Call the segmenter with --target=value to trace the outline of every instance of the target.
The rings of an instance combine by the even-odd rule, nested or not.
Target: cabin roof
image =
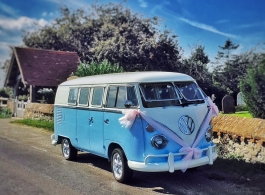
[[[31,48],[14,47],[11,62],[9,68],[8,73],[5,80],[5,86],[11,86],[15,84],[19,74],[24,85],[43,86],[56,87],[67,79],[71,73],[76,71],[79,64],[79,58],[76,52],[57,51]]]

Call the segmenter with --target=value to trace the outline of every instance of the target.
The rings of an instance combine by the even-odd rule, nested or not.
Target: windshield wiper
[[[201,104],[206,102],[203,100],[188,100],[190,101],[182,102],[182,104],[179,104],[184,107],[185,106],[187,106],[191,104]]]

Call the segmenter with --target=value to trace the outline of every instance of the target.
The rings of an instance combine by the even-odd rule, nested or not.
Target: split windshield
[[[192,82],[176,82],[174,83],[177,88],[186,100],[191,101],[198,100],[202,100],[204,99],[202,91],[200,89],[196,83]]]
[[[177,82],[173,83],[169,82],[167,83],[143,83],[139,85],[141,93],[143,105],[145,107],[156,107],[175,106],[192,104],[197,103],[202,103],[205,101],[200,101],[204,99],[202,91],[200,89],[196,83],[192,82]]]

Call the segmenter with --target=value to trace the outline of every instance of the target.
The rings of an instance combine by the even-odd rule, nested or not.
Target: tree
[[[0,65],[0,69],[3,69],[5,73],[7,73],[10,63],[10,61],[12,60],[8,59],[7,60],[6,59],[4,63]],[[12,56],[12,53],[10,51],[9,55],[11,59]],[[13,51],[13,50],[12,46],[9,46],[10,50]]]
[[[181,72],[185,73],[193,77],[198,83],[204,91],[208,91],[210,86],[211,86],[211,76],[208,70],[207,65],[210,61],[207,54],[205,53],[204,48],[204,47],[200,45],[196,45],[192,50],[191,55],[189,58],[185,59],[182,61],[182,65]]]
[[[240,45],[235,45],[232,41],[228,39],[225,43],[224,47],[223,45],[218,47],[222,50],[218,52],[215,63],[216,65],[213,72],[215,86],[226,91],[227,91],[227,93],[231,94],[239,92],[239,83],[237,79],[240,74],[241,73],[237,71],[240,67],[238,63],[239,59],[238,55],[234,54],[233,55],[233,51],[237,49]]]
[[[250,68],[248,69],[247,74],[240,82],[240,88],[244,96],[244,100],[249,110],[249,111],[252,115],[254,117],[265,119],[265,54],[262,54],[261,57],[262,58],[259,62],[256,67]]]
[[[224,46],[219,46],[220,49],[222,49],[222,51],[218,51],[217,58],[216,56],[217,63],[221,64],[221,65],[225,64],[230,61],[234,54],[232,54],[233,50],[236,50],[239,46],[240,45],[236,45],[229,39],[227,40],[226,41]]]
[[[10,60],[6,60],[2,66],[1,69],[3,69],[5,73],[7,72],[10,62]]]
[[[237,95],[240,91],[240,80],[246,75],[248,67],[249,68],[255,67],[255,66],[258,62],[260,58],[260,55],[256,52],[255,48],[248,51],[244,53],[238,54],[233,54],[233,50],[237,49],[239,45],[235,45],[233,42],[228,39],[226,42],[224,47],[219,47],[225,51],[219,52],[216,58],[216,65],[218,65],[214,68],[213,75],[213,85],[221,91],[223,91],[223,93],[221,93],[221,99],[224,95],[228,94],[232,95],[235,100],[237,96]]]
[[[224,47],[220,47],[223,51],[219,51],[216,58],[216,63],[215,61],[216,66],[213,72],[213,89],[218,89],[216,96],[217,98],[215,103],[218,105],[221,105],[221,101],[223,97],[227,94],[231,94],[235,100],[237,98],[237,94],[241,91],[240,86],[240,81],[244,78],[247,73],[247,69],[255,67],[260,59],[260,55],[255,48],[248,51],[244,53],[238,54],[237,55],[233,54],[233,50],[237,49],[239,45],[235,45],[233,42],[228,39],[226,42]]]
[[[13,94],[13,89],[9,87],[3,87],[5,88],[1,88],[0,91],[0,97],[12,98]]]
[[[216,65],[214,69],[212,79],[213,77],[213,86],[218,89],[217,94],[218,98],[215,103],[221,106],[221,100],[226,94],[230,94],[236,101],[237,95],[240,91],[240,86],[239,86],[241,78],[246,74],[247,68],[253,64],[256,59],[254,50],[245,53],[239,54],[235,54],[235,50],[240,46],[235,44],[231,40],[227,39],[224,46],[218,46],[222,50],[218,52],[215,64]]]
[[[203,80],[205,77],[204,73],[208,73],[207,65],[210,61],[208,57],[208,55],[206,55],[204,51],[204,47],[200,45],[198,45],[194,47],[191,52],[191,56],[188,58],[183,60],[182,63],[183,66],[182,71],[183,71],[187,74],[192,76],[193,77],[197,80]]]
[[[117,63],[126,71],[145,70],[154,70],[175,71],[179,69],[180,65],[179,59],[180,59],[179,48],[176,35],[173,35],[169,30],[160,31],[160,21],[157,17],[151,18],[145,18],[137,14],[132,13],[128,8],[124,8],[122,4],[116,4],[111,3],[102,5],[93,4],[87,13],[83,8],[72,12],[66,7],[61,7],[61,17],[57,18],[51,25],[38,29],[33,32],[29,32],[23,35],[23,41],[25,45],[29,47],[77,52],[81,61],[89,63],[94,62],[99,63],[106,59],[112,64]]]
[[[97,63],[93,62],[89,64],[85,63],[80,63],[77,70],[75,74],[76,76],[81,77],[95,75],[101,74],[116,73],[123,72],[123,68],[118,65],[117,63],[112,65],[108,60],[103,60],[103,62],[101,63]]]

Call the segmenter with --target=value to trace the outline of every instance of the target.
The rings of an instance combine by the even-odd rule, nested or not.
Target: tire
[[[125,183],[129,182],[132,178],[133,174],[133,170],[132,170],[128,167],[127,160],[127,159],[122,149],[117,148],[113,150],[111,157],[111,170],[115,179],[119,182],[121,183]]]
[[[76,159],[77,155],[77,149],[73,147],[69,139],[65,138],[63,138],[61,145],[62,152],[63,156],[66,160],[72,160]]]

